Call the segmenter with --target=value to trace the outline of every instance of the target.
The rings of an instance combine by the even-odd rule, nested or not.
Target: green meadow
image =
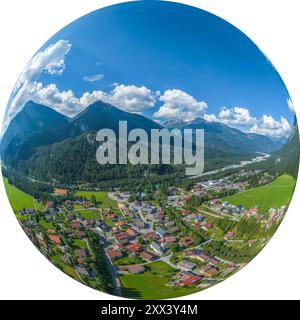
[[[251,208],[257,206],[261,214],[265,213],[269,208],[279,208],[283,205],[288,205],[291,200],[295,186],[295,180],[291,175],[284,174],[275,179],[274,181],[267,185],[255,188],[224,198],[223,200],[235,205],[242,205],[246,208]]]
[[[176,286],[171,286],[167,284],[176,271],[170,266],[164,262],[160,261],[147,264],[148,270],[141,274],[133,275],[124,275],[120,276],[120,279],[122,287],[122,294],[124,297],[146,299],[158,299],[173,298],[197,292],[201,289],[197,288],[188,288]]]
[[[21,210],[25,208],[30,208],[35,209],[39,211],[43,211],[44,210],[44,206],[33,198],[33,197],[25,193],[18,189],[14,186],[10,184],[9,183],[7,178],[4,178],[4,183],[7,195],[10,203],[14,212],[17,213]]]
[[[97,202],[99,202],[99,206],[98,204],[97,207],[106,208],[116,208],[117,206],[117,202],[109,198],[107,193],[105,192],[81,191],[77,191],[75,194],[75,196],[82,197],[89,201],[90,201],[92,196],[94,195],[96,199]]]
[[[79,212],[79,214],[85,219],[94,220],[98,220],[101,218],[101,214],[100,211],[96,210],[77,210],[79,211],[74,210],[74,212]]]

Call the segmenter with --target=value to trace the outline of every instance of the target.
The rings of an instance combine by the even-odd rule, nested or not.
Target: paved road
[[[168,256],[164,256],[159,259],[159,260],[163,261],[171,266],[176,269],[178,269],[178,267],[171,262],[170,259],[172,255],[172,254],[171,252]]]
[[[105,257],[107,264],[112,276],[114,285],[115,293],[116,296],[121,296],[121,285],[120,281],[118,277],[118,273],[116,268],[112,263],[110,259],[106,254],[103,248],[103,253]]]
[[[210,213],[206,211],[202,210],[199,209],[199,212],[216,218],[224,219],[224,217],[219,215]]]
[[[105,248],[109,246],[110,244],[103,235],[103,234],[101,231],[102,237],[101,237],[100,232],[98,229],[98,234],[101,238],[99,242],[101,249],[102,247],[102,252],[105,258],[107,265],[112,276],[114,286],[115,294],[115,295],[120,296],[121,296],[121,284],[119,279],[118,276],[117,268],[114,266],[110,258],[106,255]],[[101,244],[101,240],[104,242],[102,243]]]
[[[226,217],[233,221],[239,221],[239,218],[234,217],[227,214],[221,215],[220,214],[220,213],[210,208],[209,208],[209,210],[211,210],[217,213],[215,214],[202,210],[199,209],[199,212],[202,213],[212,216],[217,218],[224,219],[224,217]],[[204,208],[208,208],[204,206],[203,206]]]

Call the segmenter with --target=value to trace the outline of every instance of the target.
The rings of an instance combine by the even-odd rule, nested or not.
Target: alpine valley
[[[183,166],[167,165],[138,166],[126,165],[119,166],[107,165],[99,165],[96,160],[96,151],[99,144],[95,138],[97,130],[108,128],[118,132],[119,121],[127,121],[129,130],[137,128],[144,129],[147,133],[152,129],[163,129],[162,125],[141,115],[125,112],[111,105],[98,101],[90,105],[81,113],[73,118],[69,118],[46,106],[38,104],[32,101],[28,101],[22,110],[11,122],[5,133],[1,142],[1,158],[6,167],[13,171],[35,179],[63,184],[91,183],[96,184],[100,181],[104,183],[113,181],[118,185],[124,179],[131,179],[135,180],[146,175],[158,178],[163,176],[178,177],[183,177]],[[253,158],[259,153],[267,153],[278,152],[282,146],[282,141],[275,141],[263,135],[245,133],[221,123],[214,122],[210,123],[200,118],[187,122],[165,122],[164,127],[170,129],[176,128],[183,129],[204,129],[205,135],[205,171],[212,170]]]

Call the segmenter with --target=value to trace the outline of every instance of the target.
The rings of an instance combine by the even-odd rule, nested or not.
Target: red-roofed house
[[[168,236],[170,237],[165,237],[160,240],[161,244],[162,243],[168,244],[176,242],[177,238],[174,236]]]
[[[131,237],[135,236],[136,234],[136,232],[132,229],[128,229],[126,230],[126,234],[127,234]]]
[[[121,251],[117,249],[115,249],[107,251],[107,255],[111,258],[109,259],[114,259],[122,257],[123,255]]]
[[[134,252],[139,252],[141,250],[142,246],[140,243],[133,243],[129,244],[126,248],[129,252],[133,253]]]
[[[65,189],[61,189],[55,188],[53,191],[54,194],[61,195],[67,195],[69,191],[70,190]]]
[[[192,276],[186,280],[181,283],[180,285],[183,286],[190,286],[201,280],[203,277],[195,275],[193,276]]]
[[[49,235],[49,239],[53,242],[58,245],[61,245],[61,240],[59,236],[55,235]]]
[[[187,236],[186,237],[182,237],[180,240],[181,245],[185,246],[186,247],[192,245],[194,242],[192,238]]]

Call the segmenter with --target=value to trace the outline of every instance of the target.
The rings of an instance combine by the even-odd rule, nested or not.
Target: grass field
[[[117,202],[109,198],[106,192],[82,191],[77,191],[75,194],[75,196],[82,197],[88,200],[91,200],[91,197],[94,195],[96,197],[96,201],[100,203],[99,204],[98,207],[105,208],[117,208]]]
[[[147,299],[159,299],[172,298],[181,296],[193,293],[199,291],[199,288],[189,288],[170,286],[166,285],[169,281],[175,270],[170,266],[164,262],[159,261],[148,264],[149,270],[148,270],[142,274],[134,275],[124,275],[120,276],[120,280],[122,285],[122,295],[126,297],[134,298]]]
[[[141,258],[137,257],[120,257],[122,258],[115,259],[113,262],[114,264],[119,266],[120,265],[126,265],[139,264],[144,262],[145,261]]]
[[[79,212],[79,213],[84,219],[95,220],[99,220],[101,217],[101,213],[97,210],[84,210],[76,211],[76,210],[73,212]]]
[[[259,212],[262,214],[266,212],[270,208],[278,208],[283,205],[287,205],[290,203],[295,186],[295,179],[291,176],[285,174],[277,178],[269,184],[264,186],[255,188],[224,198],[223,200],[235,205],[242,205],[247,208],[258,206]]]
[[[8,182],[7,178],[4,178],[4,183],[8,198],[14,212],[17,213],[21,210],[25,208],[30,208],[35,209],[39,211],[43,211],[44,207],[42,204],[37,201],[31,196],[23,192],[12,185]]]
[[[39,223],[43,228],[47,230],[48,229],[53,229],[54,227],[55,226],[51,223],[46,221],[47,220],[41,219],[40,219]]]
[[[74,246],[79,248],[82,249],[87,249],[87,242],[83,240],[77,239],[76,238],[73,242]]]

